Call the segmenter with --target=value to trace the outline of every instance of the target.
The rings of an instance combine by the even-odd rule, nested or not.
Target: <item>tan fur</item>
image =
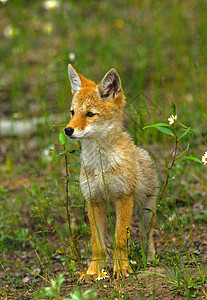
[[[125,104],[125,100],[119,76],[115,69],[111,69],[98,85],[88,80],[81,75],[69,64],[69,76],[75,92],[71,107],[74,114],[66,128],[72,128],[74,131],[70,137],[81,140],[82,151],[81,155],[82,163],[80,178],[80,184],[84,195],[88,203],[88,212],[92,235],[91,239],[92,247],[92,260],[86,274],[96,276],[106,266],[107,252],[107,214],[111,211],[115,211],[116,217],[115,237],[113,261],[114,261],[114,274],[127,276],[131,269],[128,261],[127,252],[128,226],[130,228],[132,212],[138,212],[143,228],[142,234],[145,247],[147,241],[149,244],[149,253],[152,257],[155,252],[152,226],[154,222],[154,213],[156,206],[156,199],[158,188],[158,184],[156,174],[150,158],[147,151],[135,146],[128,134],[123,130],[122,111]],[[94,112],[92,117],[87,116],[87,112]]]

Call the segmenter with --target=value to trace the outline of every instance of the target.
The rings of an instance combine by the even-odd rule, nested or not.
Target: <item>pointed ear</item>
[[[74,94],[76,94],[81,88],[86,87],[95,87],[96,85],[93,81],[89,80],[80,74],[75,70],[71,64],[69,64],[68,67],[68,73],[71,84],[72,92]]]
[[[121,80],[117,72],[113,67],[112,69],[108,71],[98,86],[98,89],[101,96],[101,98],[103,98],[111,100],[116,97],[120,93],[121,89]]]
[[[71,64],[69,64],[68,67],[68,73],[70,81],[73,94],[76,94],[80,89],[82,85],[81,82],[80,76],[77,71],[73,68]]]

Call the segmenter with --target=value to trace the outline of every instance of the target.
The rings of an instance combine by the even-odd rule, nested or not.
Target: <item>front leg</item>
[[[86,274],[94,277],[97,276],[106,265],[106,248],[105,244],[106,236],[106,222],[107,218],[105,205],[104,205],[103,201],[93,201],[89,200],[88,205],[88,213],[91,229],[92,258],[91,262]],[[79,278],[82,279],[84,278]]]
[[[118,277],[122,276],[121,275],[125,276],[129,276],[130,271],[131,273],[131,268],[129,264],[128,257],[127,241],[129,237],[129,234],[128,229],[131,223],[131,219],[133,210],[134,202],[134,197],[135,196],[131,195],[129,196],[125,196],[121,198],[119,198],[115,200],[116,213],[116,230],[115,234],[114,257],[114,274]]]

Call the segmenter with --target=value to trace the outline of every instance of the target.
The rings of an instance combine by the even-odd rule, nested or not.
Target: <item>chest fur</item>
[[[80,179],[80,185],[85,197],[88,199],[91,198],[110,198],[116,196],[118,196],[124,192],[125,194],[127,187],[127,179],[125,175],[121,170],[124,166],[124,155],[122,151],[115,148],[101,146],[96,142],[88,142],[83,141],[81,157],[82,159],[82,169]]]
[[[118,166],[122,164],[124,159],[123,152],[119,149],[115,149],[117,148],[105,145],[100,145],[98,142],[94,141],[87,140],[82,143],[82,149],[81,156],[83,165],[87,168],[91,169],[94,173],[95,174],[97,174],[101,172],[107,172],[114,169]]]

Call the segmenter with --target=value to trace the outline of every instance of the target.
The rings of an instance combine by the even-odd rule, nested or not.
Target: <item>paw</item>
[[[129,277],[132,272],[132,270],[128,262],[129,261],[126,261],[116,260],[114,264],[114,268],[113,273],[114,277],[118,279],[124,277]]]
[[[97,275],[93,274],[95,275],[89,275],[86,273],[82,272],[80,275],[78,282],[81,283],[93,283],[91,282],[95,281],[95,276]]]
[[[93,281],[95,281],[95,280],[98,276],[98,271],[96,271],[97,269],[97,267],[91,268],[91,266],[90,266],[87,271],[88,272],[82,272],[80,273],[79,282],[84,283],[82,282],[89,283]]]
[[[101,280],[110,279],[110,276],[103,268],[99,274],[94,273],[96,274],[88,274],[88,270],[87,273],[82,273],[79,278],[79,282],[91,283],[92,282]]]
[[[101,273],[103,273],[102,270],[104,269],[105,265],[104,263],[98,263],[94,261],[92,261],[87,271],[88,272],[83,272],[81,273],[79,278],[79,282],[89,282],[94,281],[98,278]]]

